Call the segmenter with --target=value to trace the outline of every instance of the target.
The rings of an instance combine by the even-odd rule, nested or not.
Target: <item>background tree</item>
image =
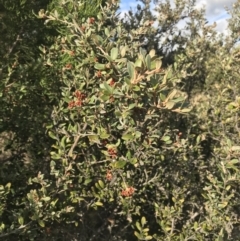
[[[1,237],[20,240],[19,234],[23,231],[25,227],[21,226],[22,222],[18,217],[23,213],[27,215],[23,199],[31,188],[38,188],[38,186],[28,186],[27,184],[29,177],[37,175],[39,171],[43,172],[47,177],[49,168],[49,153],[52,143],[51,139],[46,134],[46,126],[50,119],[53,106],[57,104],[60,97],[62,84],[60,78],[61,74],[57,65],[55,69],[49,67],[42,58],[41,54],[44,49],[49,48],[56,40],[59,34],[58,29],[56,25],[45,25],[44,20],[36,17],[39,11],[43,9],[50,11],[60,9],[58,1],[30,1],[0,1],[1,22],[0,31],[1,36],[0,41],[2,47],[0,51],[0,76],[1,78],[0,89],[1,96],[0,101],[1,108],[0,113],[1,152],[0,157],[1,165],[0,169],[1,173],[0,182],[2,186],[11,185],[11,189],[6,190],[6,196],[2,191],[2,199],[3,205],[1,209],[1,228],[4,232]],[[82,8],[82,16],[92,15],[96,14],[97,6],[99,7],[100,1],[94,3],[96,8],[88,12]],[[32,238],[36,237],[39,228],[33,228]],[[81,2],[81,6],[86,3]],[[58,55],[62,55],[61,51]]]

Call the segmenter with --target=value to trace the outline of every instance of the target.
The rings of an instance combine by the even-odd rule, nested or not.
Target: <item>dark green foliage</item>
[[[152,20],[157,20],[150,12],[150,1],[142,1],[143,7],[138,7],[136,14],[129,12],[129,22],[121,20],[116,13],[119,8],[116,1],[102,2],[102,8],[88,9],[78,1],[65,1],[39,2],[26,1],[19,5],[14,2],[3,2],[3,23],[9,26],[9,34],[1,40],[8,50],[1,53],[2,70],[1,74],[1,134],[0,221],[0,238],[7,240],[138,240],[180,241],[187,240],[239,240],[239,153],[240,149],[238,125],[239,119],[238,69],[239,63],[238,48],[230,50],[235,37],[224,39],[218,38],[212,26],[206,25],[203,11],[194,11],[195,1],[177,1],[173,8],[168,1],[164,2],[155,1],[159,15],[157,27],[153,26]],[[181,19],[185,19],[187,32],[176,31],[176,25]],[[20,40],[17,36],[17,21],[23,28],[24,34]],[[164,37],[167,32],[170,37],[159,45],[158,39]],[[233,10],[233,20],[238,12]],[[230,23],[232,30],[238,27]]]

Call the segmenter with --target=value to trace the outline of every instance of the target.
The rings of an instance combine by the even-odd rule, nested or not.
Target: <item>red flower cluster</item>
[[[65,69],[72,69],[72,65],[70,64],[66,64]]]
[[[106,175],[106,179],[109,181],[111,181],[113,177],[112,172],[109,170],[108,170]]]
[[[134,192],[135,191],[133,187],[129,187],[124,190],[122,190],[121,195],[121,196],[126,197],[132,196]]]
[[[102,77],[102,72],[99,70],[96,74],[97,77],[100,78]]]
[[[108,154],[112,157],[110,158],[116,158],[117,156],[117,150],[114,148],[109,148],[108,150]]]
[[[115,82],[114,79],[111,79],[111,80],[109,84],[110,86],[114,86]]]
[[[92,17],[88,19],[88,21],[90,24],[94,24],[95,20],[95,19],[96,18]]]
[[[86,95],[82,93],[78,90],[74,92],[74,94],[77,99],[76,101],[74,100],[69,102],[68,106],[69,108],[78,107],[82,106],[82,102],[86,97]]]
[[[82,32],[85,32],[86,26],[82,25],[80,28]]]
[[[110,95],[109,99],[110,103],[114,102],[115,99],[114,99],[113,95]]]
[[[70,51],[69,54],[69,55],[74,56],[75,54],[75,52],[74,51]]]

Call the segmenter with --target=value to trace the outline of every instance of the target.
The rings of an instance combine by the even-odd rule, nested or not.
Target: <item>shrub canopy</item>
[[[237,22],[238,10],[234,7],[229,25],[233,35],[226,38],[217,35],[213,26],[207,25],[202,10],[195,10],[195,1],[175,1],[175,8],[167,1],[155,1],[158,17],[151,15],[150,1],[142,1],[136,12],[130,11],[122,20],[118,13],[119,1],[95,1],[96,8],[91,8],[85,2],[65,1],[37,2],[23,1],[17,6],[13,0],[3,4],[1,31],[9,31],[1,40],[7,51],[1,50],[1,114],[1,166],[0,189],[1,195],[0,214],[0,237],[9,240],[174,240],[239,240],[239,154],[240,150],[238,124],[239,118],[238,69],[239,64],[238,49],[232,47],[236,41]],[[177,29],[177,25],[183,18],[186,22],[185,31]]]

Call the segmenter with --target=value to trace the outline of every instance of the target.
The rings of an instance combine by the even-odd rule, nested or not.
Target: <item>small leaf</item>
[[[146,226],[145,225],[147,222],[145,217],[144,216],[141,218],[141,222],[142,226]]]
[[[175,103],[175,102],[170,101],[166,103],[166,108],[168,109],[172,109],[174,107]]]
[[[54,167],[56,164],[56,162],[52,160],[50,163],[50,167]]]
[[[135,132],[135,137],[137,138],[141,137],[142,133],[138,131]]]
[[[111,49],[111,56],[112,60],[113,60],[117,59],[118,55],[118,48],[115,48]]]
[[[90,183],[91,181],[92,183],[92,179],[87,179],[84,181],[84,185],[86,185]]]
[[[132,80],[134,77],[134,73],[135,71],[134,64],[130,62],[127,63],[127,68],[129,75],[131,78]]]
[[[184,108],[180,110],[180,112],[185,113],[190,112],[192,110],[189,108]]]
[[[103,82],[105,83],[100,84],[100,88],[106,91],[107,94],[111,95],[113,91],[113,89],[110,85],[109,86],[107,82]]]
[[[137,220],[136,225],[137,228],[141,233],[142,229],[139,222]]]
[[[162,65],[162,61],[160,59],[156,59],[155,62],[156,66],[155,67],[156,69],[160,69]]]
[[[49,131],[48,133],[51,138],[57,140],[59,139],[52,133],[54,132]]]
[[[148,70],[151,70],[151,58],[148,54],[145,59],[146,66]]]
[[[140,234],[136,231],[134,231],[134,235],[139,239],[141,240],[141,238]]]
[[[219,204],[218,205],[219,208],[225,208],[228,204],[228,202],[226,201],[224,202],[223,202]]]
[[[95,69],[100,70],[104,70],[106,67],[106,65],[104,64],[97,63],[94,65]]]
[[[108,28],[105,28],[105,34],[108,38],[110,35],[110,33]]]
[[[22,225],[24,224],[24,220],[23,217],[19,217],[18,220],[19,224]]]
[[[42,220],[38,220],[38,224],[42,227],[45,227],[45,222]]]
[[[155,56],[156,51],[153,49],[149,52],[149,54],[151,58]]]
[[[181,102],[182,102],[186,99],[185,98],[184,96],[181,96],[179,97],[171,100],[176,103]]]
[[[240,151],[240,146],[232,146],[231,149],[231,151]]]
[[[127,46],[123,46],[121,50],[121,54],[120,52],[122,58],[123,57],[124,57],[126,53],[127,48],[125,47]]]
[[[50,197],[43,197],[40,199],[46,202],[50,200]]]
[[[165,142],[170,140],[170,136],[164,136],[160,139]]]
[[[150,236],[146,236],[145,239],[146,240],[152,240],[153,237],[149,235]]]
[[[195,220],[194,225],[194,229],[197,230],[198,226],[198,224]]]
[[[89,135],[88,138],[90,142],[91,143],[95,143],[100,144],[100,141],[98,135]]]
[[[98,182],[99,186],[103,189],[104,188],[104,184],[102,180],[99,180]]]
[[[237,159],[233,159],[231,160],[226,164],[230,165],[233,165],[239,163],[239,160]]]
[[[130,133],[126,133],[128,134],[123,134],[122,139],[128,141],[129,140],[133,140],[134,138],[134,136]]]
[[[164,94],[160,93],[160,99],[161,101],[165,101],[166,97]]]
[[[173,97],[177,94],[177,90],[175,89],[167,96],[166,101],[169,100],[173,99]]]
[[[119,161],[118,161],[111,163],[111,166],[114,168],[119,168],[119,169],[124,167],[126,165],[126,161],[121,160]]]
[[[97,16],[98,19],[101,20],[103,19],[103,16],[100,12]]]
[[[135,63],[135,67],[137,67],[141,68],[142,66],[142,60],[141,59],[137,59]]]
[[[103,203],[101,202],[95,202],[94,204],[97,206],[103,206]]]

